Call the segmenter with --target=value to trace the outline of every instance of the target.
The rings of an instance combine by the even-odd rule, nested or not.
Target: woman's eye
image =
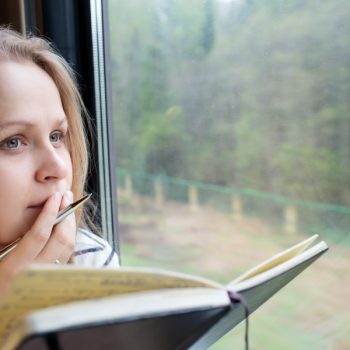
[[[58,142],[62,140],[64,136],[62,132],[55,132],[50,135],[50,140],[53,144],[54,143]]]
[[[21,142],[19,138],[13,138],[6,140],[4,143],[4,147],[8,149],[17,149],[21,144]]]

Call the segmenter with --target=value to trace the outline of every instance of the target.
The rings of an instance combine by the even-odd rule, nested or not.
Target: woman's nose
[[[40,182],[46,182],[54,180],[59,180],[64,179],[66,176],[67,178],[69,166],[67,157],[65,157],[64,151],[55,148],[51,145],[49,145],[37,155],[41,159],[38,159],[38,166],[35,175],[36,180]]]

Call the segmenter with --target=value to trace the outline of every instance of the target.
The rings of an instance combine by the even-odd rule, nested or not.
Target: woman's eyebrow
[[[0,119],[0,129],[4,129],[9,128],[15,126],[19,126],[32,127],[36,125],[37,123],[31,121],[25,120],[17,120],[1,121]],[[66,117],[60,117],[56,122],[55,120],[55,125],[59,125],[60,126],[64,124],[67,124],[68,122]]]
[[[56,124],[62,126],[60,125],[68,124],[68,121],[66,117],[65,116],[61,118],[56,122]]]
[[[36,124],[30,121],[24,120],[16,120],[14,121],[6,121],[4,122],[0,121],[0,127],[1,129],[5,128],[9,128],[9,127],[21,125],[22,126],[33,126]]]

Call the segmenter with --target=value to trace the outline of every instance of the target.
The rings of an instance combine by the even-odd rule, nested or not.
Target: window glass
[[[109,0],[115,133],[118,161],[117,171],[121,250],[123,265],[160,267],[204,276],[227,283],[244,271],[281,250],[315,233],[320,234],[330,247],[330,251],[252,316],[251,341],[253,349],[344,349],[350,347],[349,313],[350,185],[350,2],[345,0],[301,1],[265,0]],[[243,347],[243,323],[211,348],[219,350]]]

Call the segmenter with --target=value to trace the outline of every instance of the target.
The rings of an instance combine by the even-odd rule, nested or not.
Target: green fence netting
[[[162,200],[189,204],[192,200],[199,207],[207,207],[230,214],[237,209],[232,202],[239,200],[240,213],[246,217],[257,218],[278,229],[285,230],[287,220],[294,220],[298,231],[310,234],[319,233],[323,237],[338,243],[350,244],[349,232],[350,224],[350,208],[333,204],[302,200],[244,188],[236,188],[213,185],[166,176],[133,171],[123,168],[117,168],[118,188],[124,192],[128,190],[137,195],[153,199],[157,196],[157,187],[161,192]],[[293,218],[288,218],[288,209],[290,214]]]

